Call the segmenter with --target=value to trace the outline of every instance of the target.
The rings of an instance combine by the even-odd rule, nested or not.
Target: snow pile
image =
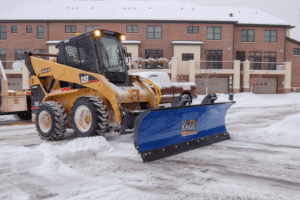
[[[298,104],[300,103],[300,93],[277,94],[276,95],[272,94],[273,95],[263,94],[256,94],[248,92],[244,92],[242,93],[238,93],[234,94],[233,100],[236,102],[233,106],[234,107],[261,107],[270,106],[287,105],[291,105],[295,103]],[[218,99],[214,102],[218,103],[225,102],[230,102],[229,99],[229,94],[217,93]],[[206,95],[198,95],[196,99],[194,101],[193,99],[193,104],[200,104],[202,100]]]
[[[0,117],[0,121],[5,121],[14,120],[18,120],[18,118],[14,115],[1,115]]]
[[[230,134],[232,139],[251,141],[259,143],[266,143],[270,144],[279,145],[291,146],[300,147],[300,114],[296,114],[287,117],[283,120],[268,127],[252,132],[251,133],[246,131],[244,132],[231,132]]]
[[[12,68],[15,70],[22,70],[22,61],[18,60],[16,61],[14,61],[12,65]]]
[[[62,145],[58,145],[47,143],[43,143],[35,148],[22,147],[6,146],[0,148],[0,170],[9,173],[17,173],[30,172],[28,173],[44,176],[74,176],[74,175],[78,176],[78,174],[72,169],[61,161],[59,157],[66,156],[72,156],[81,151],[90,152],[95,152],[97,156],[110,155],[119,155],[115,150],[104,137],[91,137],[89,138],[79,138]]]
[[[265,143],[277,145],[295,146],[300,147],[300,114],[293,114],[276,123],[272,124],[268,127],[253,131],[250,132],[246,127],[244,131],[238,132],[230,131],[231,138],[236,140],[249,141],[257,143]],[[235,116],[236,113],[227,114],[227,119],[237,117],[246,117],[248,113],[247,112],[259,112],[258,109],[264,109],[267,107],[286,106],[293,110],[295,107],[294,113],[296,113],[296,107],[298,112],[300,112],[300,93],[276,94],[264,94],[242,93],[238,93],[233,95],[236,102],[231,109],[238,108],[246,108],[246,112],[240,115]],[[217,94],[218,98],[215,103],[229,102],[229,94]],[[193,100],[193,104],[200,104],[205,95],[198,95],[197,99]],[[255,127],[255,124],[252,125]]]

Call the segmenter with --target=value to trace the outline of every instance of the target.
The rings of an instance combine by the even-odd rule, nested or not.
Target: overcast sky
[[[300,0],[185,0],[191,2],[192,2],[201,6],[224,7],[239,7],[243,6],[247,7],[251,7],[262,10],[275,16],[287,22],[296,27],[291,30],[291,37],[300,41],[300,9]],[[44,1],[42,0],[31,0],[27,1],[21,0],[13,0],[2,2],[5,0],[1,0],[0,12],[6,11],[15,7],[38,1]],[[151,1],[149,0],[143,0],[146,1]],[[159,0],[153,0],[156,1],[161,1]],[[91,0],[94,1],[96,0]],[[171,1],[173,0],[168,0]]]

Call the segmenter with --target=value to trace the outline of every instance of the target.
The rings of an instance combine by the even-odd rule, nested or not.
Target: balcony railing
[[[250,70],[273,70],[271,71],[278,70],[284,70],[284,63],[282,62],[250,62]]]
[[[200,60],[196,61],[196,69],[201,70],[232,70],[234,66],[233,61],[198,61]]]

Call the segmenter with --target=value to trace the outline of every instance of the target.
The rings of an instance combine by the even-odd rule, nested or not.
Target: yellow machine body
[[[30,56],[32,67],[36,75],[31,76],[31,86],[40,85],[46,95],[41,102],[50,101],[54,101],[60,103],[63,107],[69,116],[74,102],[80,97],[90,95],[97,97],[104,102],[110,115],[110,122],[115,121],[117,125],[121,125],[123,111],[133,110],[137,110],[141,109],[140,104],[142,102],[148,103],[151,108],[157,108],[159,101],[157,101],[155,94],[148,83],[143,79],[136,76],[130,76],[131,86],[117,86],[106,79],[103,75],[78,69],[32,56]],[[60,81],[63,81],[77,84],[86,87],[77,89],[70,88],[67,90],[60,88]],[[54,78],[55,82],[49,94],[46,90],[52,78]],[[84,80],[81,76],[82,74],[96,78],[92,81]],[[35,116],[33,116],[31,120],[35,121]]]

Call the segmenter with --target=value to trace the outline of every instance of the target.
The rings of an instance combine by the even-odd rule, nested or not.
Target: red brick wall
[[[6,49],[6,60],[9,61],[14,61],[15,59],[15,49],[27,49],[31,51],[34,51],[34,49],[46,49],[48,52],[48,48],[45,42],[49,40],[47,40],[47,28],[46,23],[1,23],[0,26],[7,26],[7,40],[0,40],[0,49]],[[45,35],[44,39],[37,39],[37,25],[44,25]],[[26,33],[26,25],[32,25],[32,33]],[[17,33],[11,33],[11,26],[13,25],[17,25]]]
[[[202,41],[204,44],[201,49],[201,59],[205,60],[205,50],[223,50],[223,61],[229,61],[233,60],[233,24],[221,24],[173,23],[129,23],[95,22],[91,23],[77,22],[72,23],[66,22],[62,23],[58,22],[48,22],[49,30],[49,37],[46,32],[48,28],[46,23],[31,23],[0,23],[0,26],[7,26],[7,41],[0,40],[0,49],[6,49],[7,53],[7,60],[15,60],[14,51],[16,49],[28,49],[32,51],[35,49],[46,49],[48,53],[48,46],[44,43],[49,40],[63,40],[75,36],[75,33],[65,33],[65,25],[77,25],[77,32],[81,33],[85,32],[86,25],[100,25],[102,29],[110,30],[125,33],[127,37],[127,40],[140,40],[142,45],[139,45],[139,56],[145,59],[145,49],[163,49],[163,56],[168,59],[171,59],[173,55],[173,48],[172,41],[180,40],[187,41]],[[206,40],[206,32],[207,26],[221,27],[221,40],[219,41]],[[156,26],[162,26],[162,39],[147,39],[147,25]],[[37,25],[44,25],[45,29],[45,39],[37,39]],[[139,25],[139,33],[126,33],[126,25]],[[199,26],[199,34],[187,34],[187,26]],[[14,34],[11,33],[11,25],[18,25],[18,33]],[[32,25],[32,33],[26,33],[26,25]],[[229,46],[232,50],[227,50]]]
[[[292,81],[291,87],[300,87],[300,55],[293,55],[293,49],[296,48],[300,48],[300,45],[299,45],[287,40],[286,43],[286,61],[292,62]]]
[[[139,51],[139,56],[145,59],[145,49],[163,49],[164,58],[171,59],[173,55],[173,48],[172,41],[180,40],[187,41],[202,41],[201,52],[201,60],[205,60],[205,50],[222,50],[223,54],[223,61],[231,61],[236,59],[236,51],[246,51],[246,59],[249,59],[249,51],[261,51],[263,59],[265,51],[273,51],[277,52],[277,62],[284,62],[284,50],[286,53],[286,60],[292,62],[292,87],[300,87],[300,56],[292,56],[292,48],[300,46],[285,40],[285,28],[261,27],[236,27],[232,24],[196,23],[179,22],[169,23],[163,22],[159,23],[141,22],[106,22],[97,22],[58,22],[38,23],[34,22],[14,23],[0,23],[0,26],[7,26],[7,40],[0,40],[0,49],[6,49],[6,60],[11,61],[15,60],[15,49],[27,49],[31,51],[35,49],[46,49],[48,53],[48,47],[45,41],[52,40],[63,40],[76,35],[73,33],[65,33],[65,25],[77,25],[77,32],[81,33],[85,32],[86,25],[100,25],[102,29],[110,30],[125,33],[127,36],[127,40],[140,40]],[[221,27],[221,41],[206,40],[206,31],[208,26]],[[162,26],[162,39],[147,39],[147,25],[158,26]],[[241,43],[241,29],[255,29],[255,42],[251,43]],[[264,43],[264,30],[277,30],[277,43]],[[37,25],[44,25],[45,29],[45,34],[44,39],[37,39]],[[126,25],[139,25],[139,33],[126,33]],[[199,34],[187,34],[187,26],[199,26]],[[18,25],[18,33],[11,34],[11,25]],[[32,25],[32,33],[26,33],[26,25]],[[232,63],[224,63],[223,68],[232,68]],[[285,50],[285,41],[287,46]]]
[[[235,52],[234,59],[236,59],[236,51],[245,51],[245,59],[249,59],[249,51],[261,51],[262,53],[262,62],[264,57],[264,52],[277,52],[277,62],[284,62],[285,39],[285,28],[262,27],[235,27],[234,36],[234,48]],[[255,37],[254,42],[241,42],[241,30],[244,29],[248,29],[246,30],[254,29],[255,31]],[[268,43],[264,42],[264,31],[266,30],[277,30],[277,43]],[[279,51],[282,50],[282,52]]]

